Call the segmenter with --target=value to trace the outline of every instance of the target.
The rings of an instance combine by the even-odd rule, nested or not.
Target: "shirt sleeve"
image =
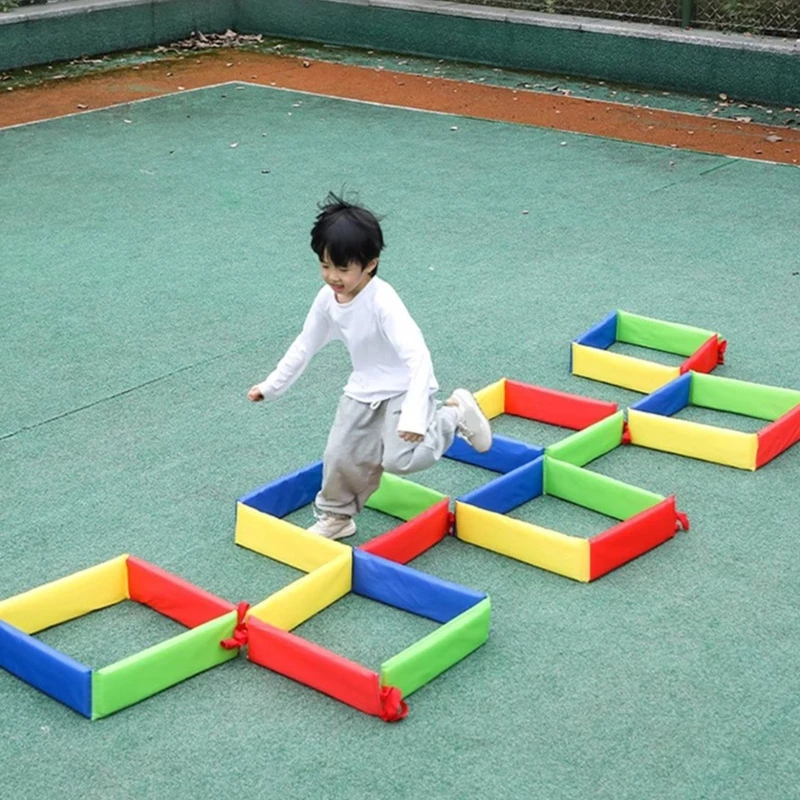
[[[410,380],[406,396],[401,409],[398,430],[424,435],[427,429],[430,404],[431,386],[435,383],[431,356],[421,331],[400,298],[393,293],[382,299],[380,306],[380,320],[383,332],[409,370]]]
[[[321,292],[315,300],[306,318],[302,331],[293,342],[272,373],[258,386],[265,399],[275,398],[286,392],[303,373],[313,356],[334,338],[330,323],[324,308],[323,296]]]

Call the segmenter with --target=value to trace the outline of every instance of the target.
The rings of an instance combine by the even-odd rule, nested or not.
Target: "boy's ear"
[[[376,268],[377,268],[379,263],[379,259],[375,258],[367,264],[366,269],[369,273],[373,273]]]

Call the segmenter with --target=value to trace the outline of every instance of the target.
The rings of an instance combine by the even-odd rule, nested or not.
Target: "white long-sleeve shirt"
[[[268,400],[283,394],[301,375],[314,355],[329,342],[336,340],[343,341],[349,352],[353,369],[344,391],[347,396],[364,403],[379,402],[406,392],[397,430],[424,434],[427,428],[430,397],[439,387],[434,375],[430,354],[422,334],[394,288],[375,276],[351,302],[343,304],[337,302],[333,291],[327,285],[319,291],[306,318],[303,328],[275,369],[258,387]]]

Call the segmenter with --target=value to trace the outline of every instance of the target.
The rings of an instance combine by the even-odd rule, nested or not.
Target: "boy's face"
[[[378,263],[378,259],[374,259],[365,268],[356,260],[347,265],[334,265],[326,251],[320,262],[321,275],[324,282],[330,286],[336,295],[337,301],[341,303],[350,302],[367,284],[372,277],[372,274]]]

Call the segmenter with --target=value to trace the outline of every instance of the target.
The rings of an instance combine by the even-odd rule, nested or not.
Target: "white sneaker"
[[[472,394],[467,389],[456,389],[446,403],[459,409],[460,415],[460,420],[456,431],[457,435],[466,440],[471,447],[480,453],[488,452],[492,445],[492,434],[489,422]]]
[[[319,535],[325,538],[335,540],[348,537],[354,535],[357,529],[354,521],[351,517],[324,513],[320,513],[317,517],[317,522],[307,530],[310,532]]]

